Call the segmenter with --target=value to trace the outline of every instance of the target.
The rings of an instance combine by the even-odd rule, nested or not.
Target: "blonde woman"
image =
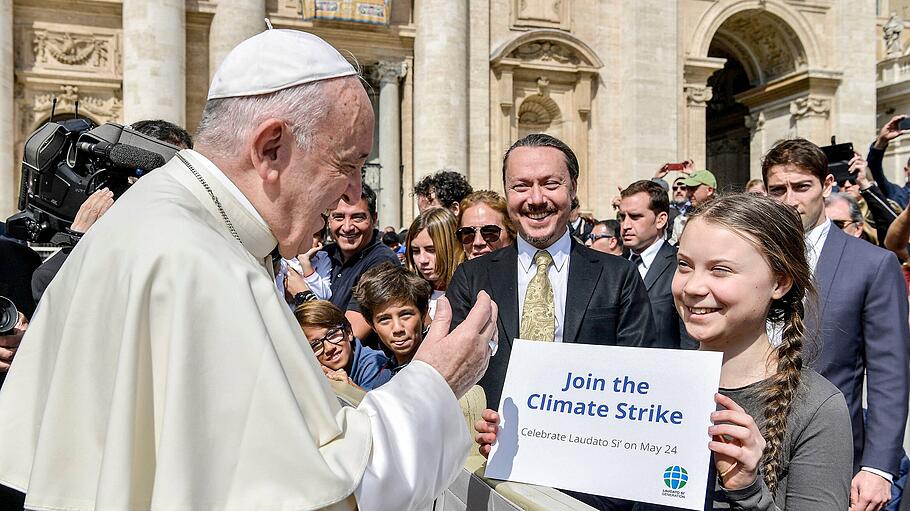
[[[516,230],[508,215],[506,201],[502,196],[495,192],[487,190],[475,191],[463,199],[460,204],[460,211],[458,219],[459,227],[456,231],[456,235],[461,244],[468,260],[494,251],[509,245],[515,238]]]
[[[408,269],[418,274],[431,284],[433,290],[429,308],[429,319],[435,316],[436,301],[443,296],[456,268],[464,259],[464,252],[455,235],[456,219],[452,212],[444,208],[429,208],[418,216],[410,226],[406,239],[406,253],[405,262]]]

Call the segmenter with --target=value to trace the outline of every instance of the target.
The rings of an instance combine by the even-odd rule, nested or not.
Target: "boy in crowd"
[[[296,308],[295,315],[326,375],[330,379],[349,383],[369,391],[391,380],[392,373],[388,368],[388,358],[381,352],[362,345],[359,339],[354,337],[342,311],[328,301],[318,300],[304,303]]]
[[[403,267],[387,263],[383,263],[364,272],[353,293],[365,318],[377,334],[387,351],[392,354],[387,367],[394,375],[411,361],[423,339],[431,291],[431,286],[427,281]]]

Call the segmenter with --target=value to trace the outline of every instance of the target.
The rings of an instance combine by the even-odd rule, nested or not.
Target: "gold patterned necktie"
[[[534,257],[534,263],[537,270],[528,285],[525,297],[521,321],[520,335],[522,339],[554,342],[555,334],[555,316],[554,293],[548,275],[548,268],[553,262],[552,256],[546,250],[539,250]]]

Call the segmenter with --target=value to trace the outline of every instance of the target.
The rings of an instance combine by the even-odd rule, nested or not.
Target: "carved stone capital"
[[[687,106],[694,107],[701,107],[703,108],[707,106],[707,102],[711,100],[713,96],[712,87],[695,85],[684,85],[684,91],[686,98]]]
[[[809,97],[794,99],[790,104],[790,113],[796,121],[808,117],[819,117],[828,118],[831,108],[831,101],[825,98]]]
[[[766,120],[765,117],[764,112],[759,112],[756,114],[751,114],[745,117],[745,125],[749,130],[751,135],[754,135],[755,133],[764,129]]]
[[[79,113],[88,116],[98,123],[111,122],[119,122],[122,111],[122,101],[114,91],[97,93],[81,94],[78,86],[63,84],[56,91],[48,90],[27,90],[17,101],[20,114],[19,118],[21,123],[20,133],[28,133],[35,128],[37,124],[47,120],[53,105],[53,99],[57,99],[56,114],[71,113],[75,111],[75,102],[79,101]]]
[[[403,61],[381,60],[373,67],[371,75],[373,79],[381,84],[386,83],[397,83],[407,74],[407,64]]]

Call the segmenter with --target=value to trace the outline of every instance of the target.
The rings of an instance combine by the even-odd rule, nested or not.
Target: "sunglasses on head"
[[[502,230],[502,228],[496,225],[490,225],[478,226],[468,226],[462,227],[456,230],[456,236],[462,244],[471,244],[474,240],[478,229],[482,238],[487,243],[493,243],[499,240]]]

